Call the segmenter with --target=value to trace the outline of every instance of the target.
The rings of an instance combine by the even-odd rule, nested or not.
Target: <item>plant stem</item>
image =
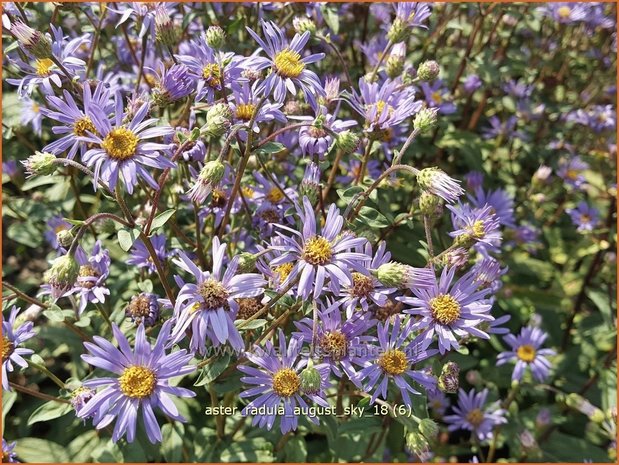
[[[40,399],[49,401],[53,401],[61,403],[70,404],[70,401],[64,399],[39,392],[12,382],[9,382],[9,385],[16,390]]]

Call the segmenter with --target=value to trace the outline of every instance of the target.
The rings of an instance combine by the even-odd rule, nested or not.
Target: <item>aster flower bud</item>
[[[53,174],[56,171],[57,165],[52,162],[56,159],[56,155],[46,152],[42,152],[36,151],[35,154],[31,155],[28,159],[22,162],[26,170],[27,176],[32,176],[41,175],[45,176]]]
[[[459,185],[459,181],[455,180],[438,168],[433,167],[431,168],[425,168],[417,173],[417,181],[422,189],[440,197],[450,203],[456,200],[461,195],[465,193]]]
[[[222,136],[231,127],[232,112],[229,106],[224,103],[218,103],[209,108],[206,114],[206,124],[201,129],[202,134],[206,136],[216,138]]]
[[[67,249],[69,248],[74,238],[74,237],[70,230],[66,229],[68,230],[62,230],[57,233],[56,238],[59,245],[64,248]]]
[[[205,34],[205,40],[208,46],[215,50],[221,50],[225,43],[226,39],[226,35],[224,30],[220,26],[216,25],[211,25],[207,30]]]
[[[247,68],[242,71],[241,76],[249,80],[250,81],[255,81],[260,79],[264,76],[261,70],[257,70],[252,68]]]
[[[417,432],[412,432],[406,435],[406,446],[409,450],[411,452],[417,455],[425,454],[429,449],[429,445],[427,440],[421,433]]]
[[[51,41],[42,33],[33,29],[20,21],[16,21],[11,27],[10,30],[15,36],[19,42],[26,50],[39,59],[48,59],[52,57]]]
[[[417,70],[417,74],[418,78],[422,81],[432,81],[436,79],[439,75],[440,71],[440,66],[436,61],[432,60],[428,60],[420,64]]]
[[[47,274],[47,281],[51,287],[51,294],[54,299],[58,299],[65,293],[73,287],[79,275],[80,266],[73,255],[66,254],[55,259],[50,269]]]
[[[318,165],[312,162],[306,168],[305,173],[299,188],[299,194],[301,198],[306,197],[309,199],[311,204],[314,205],[318,199],[320,188],[319,182],[320,176],[320,171]]]
[[[157,295],[149,293],[140,293],[140,294],[133,296],[125,311],[126,316],[132,320],[137,326],[143,323],[145,327],[154,326],[160,315],[160,306]]]
[[[311,359],[310,359],[306,368],[300,373],[301,387],[302,391],[306,394],[315,394],[319,392],[321,386],[322,378],[319,371],[314,367]]]
[[[435,127],[437,123],[437,118],[438,108],[422,108],[415,116],[413,120],[413,125],[414,129],[418,131],[422,134],[427,133]]]
[[[295,17],[293,20],[293,28],[298,34],[302,34],[309,31],[311,35],[316,32],[316,25],[314,21],[310,18],[306,17]]]
[[[437,438],[439,431],[439,427],[437,423],[429,418],[424,418],[426,419],[422,419],[418,426],[419,432],[427,439],[431,441]]]
[[[246,252],[244,252],[239,255],[238,264],[238,268],[239,272],[244,273],[248,273],[254,270],[255,268],[258,257],[254,254]]]
[[[169,47],[171,47],[175,45],[177,41],[177,32],[172,18],[165,7],[157,7],[155,13],[155,37],[157,41]]]
[[[350,130],[346,130],[339,133],[336,142],[336,147],[344,152],[344,154],[348,154],[352,153],[359,147],[361,140],[359,136]]]
[[[529,430],[524,430],[518,435],[522,449],[528,456],[537,456],[540,451],[538,444],[533,434]]]
[[[576,393],[571,393],[566,396],[565,402],[567,406],[580,412],[588,417],[593,422],[599,423],[604,422],[605,416],[602,410],[596,407],[592,404],[586,399],[582,396]]]
[[[202,204],[213,189],[218,186],[225,173],[225,165],[218,159],[207,162],[201,170],[195,183],[187,193],[190,194],[192,200],[198,204]]]
[[[406,22],[401,19],[396,17],[387,33],[387,37],[391,42],[396,43],[405,41],[410,35],[410,31],[407,26]]]
[[[533,176],[532,180],[534,184],[543,184],[547,183],[547,182],[550,177],[553,169],[545,165],[541,165],[536,171]]]
[[[552,415],[548,408],[542,408],[538,413],[535,420],[535,424],[537,429],[542,430],[551,424]]]
[[[468,250],[462,247],[456,247],[443,255],[439,263],[435,263],[439,265],[451,267],[460,268],[464,266],[468,263],[469,254]]]
[[[401,75],[403,71],[404,67],[404,58],[400,56],[395,55],[391,55],[386,62],[386,73],[390,79],[394,79]]]
[[[427,287],[432,285],[435,280],[434,272],[429,268],[417,268],[397,262],[392,261],[381,265],[377,270],[371,270],[372,275],[376,277],[381,283],[388,287],[395,287],[401,289],[411,288],[414,286]]]
[[[438,386],[440,390],[446,393],[457,393],[459,386],[459,375],[460,369],[458,365],[454,362],[447,362],[443,367],[440,375],[438,381]]]
[[[95,391],[85,386],[81,386],[71,392],[70,397],[70,402],[76,413],[80,411],[94,396],[96,393]]]
[[[431,219],[435,219],[440,218],[443,212],[443,207],[444,203],[442,199],[437,196],[427,192],[422,192],[419,201],[419,206],[421,213]]]

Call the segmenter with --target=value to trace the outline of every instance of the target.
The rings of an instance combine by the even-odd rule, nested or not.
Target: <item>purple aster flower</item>
[[[79,139],[95,146],[83,155],[84,162],[89,166],[94,167],[93,185],[96,190],[100,178],[108,184],[111,190],[115,189],[119,176],[123,179],[127,192],[132,195],[134,186],[138,183],[137,176],[142,177],[152,188],[158,188],[158,184],[146,168],[150,167],[162,169],[172,168],[176,165],[159,152],[168,149],[169,145],[147,141],[145,140],[172,134],[174,130],[168,126],[148,128],[159,121],[157,118],[145,119],[150,109],[149,104],[143,104],[129,122],[123,122],[124,116],[122,105],[122,98],[117,94],[114,121],[114,127],[103,111],[97,107],[91,107],[88,115],[91,119],[97,132]]]
[[[20,121],[23,126],[30,126],[37,136],[41,136],[42,132],[42,125],[43,117],[42,110],[38,102],[26,96],[21,98],[20,102],[22,109]]]
[[[479,288],[490,288],[495,294],[502,286],[501,277],[507,273],[509,267],[501,267],[501,264],[495,259],[491,257],[485,257],[473,266],[469,272],[470,274],[474,276],[474,281]]]
[[[411,330],[423,330],[422,337],[422,347],[426,348],[432,343],[434,334],[438,335],[438,346],[441,354],[453,349],[457,350],[461,347],[455,336],[462,337],[468,335],[489,339],[489,335],[477,328],[483,321],[490,321],[494,319],[490,314],[491,304],[487,298],[489,289],[479,289],[474,276],[470,273],[463,276],[454,283],[455,268],[443,268],[439,281],[433,287],[427,288],[413,288],[414,297],[400,297],[396,299],[410,306],[403,312],[419,316],[418,320],[412,325]]]
[[[93,422],[97,429],[103,428],[117,419],[111,439],[116,442],[126,434],[127,442],[132,443],[135,438],[138,415],[141,409],[142,417],[147,435],[151,443],[162,442],[161,431],[154,414],[154,409],[160,409],[169,417],[176,421],[185,422],[170,396],[194,397],[196,393],[184,388],[170,385],[169,380],[193,372],[196,367],[188,364],[192,357],[185,349],[168,354],[164,350],[170,334],[172,321],[166,321],[163,325],[154,346],[147,341],[143,324],[138,327],[135,338],[134,349],[132,350],[127,339],[116,325],[113,325],[113,333],[119,345],[119,350],[103,337],[93,336],[93,343],[87,342],[83,343],[89,354],[82,355],[82,359],[89,364],[118,375],[118,377],[97,378],[84,381],[83,385],[91,389],[103,388],[78,411],[78,417],[87,418],[94,414]]]
[[[502,327],[502,325],[511,319],[511,315],[506,314],[489,322],[486,332],[490,334],[505,334],[509,333],[509,329],[505,327]]]
[[[582,200],[575,208],[566,210],[575,226],[577,226],[577,232],[583,232],[591,231],[599,224],[599,211]]]
[[[270,179],[264,176],[263,174],[256,170],[253,174],[257,182],[254,186],[251,187],[252,192],[251,199],[255,201],[265,200],[272,204],[279,204],[286,203],[289,207],[291,202],[288,202],[286,196],[291,197],[296,197],[295,189],[285,187],[285,181],[278,179],[276,175],[271,175]]]
[[[336,177],[336,181],[344,185],[351,185],[352,182],[359,177],[362,163],[359,159],[352,158],[347,161],[344,160],[340,161],[340,171],[345,174]],[[372,159],[368,161],[366,168],[366,177],[375,180],[381,175],[383,171],[381,163],[377,160]]]
[[[399,389],[405,404],[411,407],[411,399],[409,393],[415,395],[422,394],[410,384],[411,380],[420,385],[427,390],[436,388],[436,380],[424,371],[414,370],[414,365],[438,353],[436,349],[427,350],[420,342],[418,337],[407,344],[407,340],[411,334],[411,326],[407,325],[402,328],[400,319],[397,315],[391,329],[389,322],[379,323],[377,331],[379,345],[368,345],[365,367],[359,371],[358,378],[363,383],[365,391],[369,393],[374,390],[370,400],[372,405],[378,397],[387,400],[389,380],[392,380]]]
[[[514,202],[513,197],[504,190],[500,189],[484,191],[481,187],[480,188],[475,189],[475,195],[468,195],[469,199],[472,205],[477,208],[482,208],[487,205],[491,207],[491,211],[497,218],[500,224],[511,228],[515,228],[514,207]]]
[[[351,105],[355,111],[365,118],[365,129],[370,133],[376,132],[377,138],[381,138],[384,132],[390,128],[398,125],[420,110],[422,106],[422,101],[416,101],[414,92],[410,87],[398,91],[402,84],[400,80],[387,80],[381,84],[375,83],[369,83],[363,78],[359,78],[359,94],[354,92],[349,100]]]
[[[13,363],[23,368],[27,368],[27,363],[23,357],[34,353],[34,350],[19,347],[23,342],[35,336],[35,332],[32,330],[33,326],[33,322],[27,321],[16,327],[16,317],[20,309],[15,306],[10,309],[9,319],[5,321],[4,314],[2,314],[2,383],[3,389],[9,391],[11,390],[8,379],[8,374],[14,370]]]
[[[556,174],[563,179],[568,185],[576,189],[581,189],[586,181],[582,173],[589,168],[588,163],[584,162],[579,156],[575,156],[570,159],[562,159],[559,163],[559,167]]]
[[[526,99],[530,97],[533,91],[534,87],[533,85],[528,85],[522,82],[513,80],[508,80],[502,87],[507,94],[512,96],[518,99]]]
[[[17,456],[14,450],[17,442],[8,443],[3,437],[2,439],[2,462],[7,463],[21,463],[17,460]]]
[[[316,111],[316,117],[297,117],[293,119],[309,121],[313,121],[312,125],[302,127],[299,131],[299,143],[304,155],[308,155],[312,157],[316,155],[322,160],[329,149],[333,139],[332,133],[338,133],[357,124],[354,120],[337,120],[334,115],[328,114],[326,107],[320,106]]]
[[[462,85],[464,91],[468,94],[472,94],[482,86],[483,82],[477,74],[471,74],[466,77]]]
[[[176,323],[172,336],[173,343],[182,339],[187,328],[191,325],[192,333],[190,349],[204,355],[206,347],[206,338],[209,338],[214,346],[228,342],[237,350],[243,350],[244,343],[234,324],[239,307],[235,299],[247,297],[255,297],[263,293],[266,282],[260,274],[250,273],[235,275],[238,267],[238,256],[232,259],[225,270],[223,269],[226,250],[226,244],[220,244],[219,237],[214,237],[212,249],[213,268],[211,272],[200,270],[184,252],[179,252],[179,260],[173,260],[177,265],[189,273],[196,279],[196,283],[183,283],[174,308]]]
[[[424,94],[425,100],[429,108],[438,108],[439,114],[451,114],[456,112],[456,105],[451,100],[450,91],[441,79],[438,79],[430,83],[425,82],[421,83],[421,88]]]
[[[613,105],[596,105],[587,110],[579,109],[570,113],[566,117],[567,121],[571,121],[592,128],[597,134],[605,130],[612,130],[614,133],[616,126],[616,111]]]
[[[26,75],[20,79],[5,79],[10,84],[19,86],[17,90],[20,97],[29,96],[37,89],[41,89],[44,95],[54,95],[54,85],[58,88],[62,87],[62,81],[66,78],[58,66],[49,58],[35,58],[29,54],[27,56],[33,60],[26,63],[20,59],[8,60],[15,65]],[[61,28],[57,27],[50,25],[52,33],[51,51],[54,56],[72,76],[82,75],[85,70],[86,63],[75,56],[77,49],[89,39],[90,35],[88,34],[67,41]],[[18,21],[12,25],[11,29],[20,28],[24,24]]]
[[[458,405],[453,407],[453,414],[445,416],[444,420],[448,425],[448,431],[454,431],[460,429],[468,430],[476,434],[479,440],[484,441],[493,437],[493,430],[495,426],[502,424],[507,423],[505,416],[507,412],[495,405],[485,406],[488,394],[487,388],[478,393],[472,388],[467,394],[463,389],[459,389],[458,396]]]
[[[467,189],[474,191],[478,189],[483,187],[483,181],[484,177],[483,173],[477,171],[473,171],[464,176],[465,178]]]
[[[517,138],[522,140],[526,140],[526,135],[520,131],[515,130],[518,123],[518,118],[515,116],[511,116],[503,123],[498,116],[494,115],[488,119],[490,126],[482,129],[482,136],[487,139],[499,138],[503,138],[510,140],[513,138]]]
[[[396,19],[402,22],[403,26],[410,28],[417,27],[428,29],[423,23],[428,19],[431,14],[429,3],[415,2],[400,2],[392,4],[396,14]]]
[[[511,350],[500,353],[497,358],[497,365],[502,365],[506,363],[515,361],[516,363],[512,376],[512,381],[516,380],[521,381],[525,370],[528,367],[537,381],[542,382],[548,377],[551,368],[551,364],[546,357],[551,356],[556,354],[554,350],[550,349],[541,348],[549,334],[536,327],[523,327],[519,335],[509,334],[503,338],[506,343],[511,346]]]
[[[105,302],[105,296],[110,294],[109,290],[106,286],[105,282],[109,274],[109,269],[111,261],[108,250],[102,248],[101,241],[98,240],[94,245],[92,253],[90,257],[81,257],[76,254],[76,258],[80,266],[79,275],[74,287],[65,295],[74,294],[79,294],[80,298],[80,303],[78,309],[79,316],[84,311],[88,303],[91,302],[96,304]]]
[[[197,140],[196,142],[190,143],[182,153],[183,160],[190,161],[203,162],[206,154],[207,149],[205,143],[201,140]],[[193,127],[192,125],[188,128],[178,127],[174,128],[174,133],[170,135],[164,136],[163,140],[165,144],[170,144],[170,152],[173,153],[180,147],[182,143],[179,139],[177,133],[182,133],[188,141]]]
[[[79,148],[83,156],[87,146],[81,138],[98,133],[91,119],[88,115],[92,106],[97,106],[106,110],[111,110],[110,105],[109,90],[102,84],[98,84],[93,93],[89,84],[85,83],[82,87],[82,103],[78,106],[71,94],[64,89],[63,98],[52,96],[46,97],[51,109],[41,109],[41,113],[52,120],[59,121],[61,125],[52,127],[52,133],[64,136],[43,147],[44,151],[56,154],[68,151],[67,158],[73,159]]]
[[[302,344],[298,338],[292,337],[287,346],[284,332],[280,329],[278,335],[280,347],[276,348],[268,340],[264,349],[256,346],[253,352],[246,352],[247,359],[259,367],[257,368],[245,365],[241,365],[237,368],[247,376],[241,377],[242,382],[254,386],[240,393],[241,398],[255,397],[242,411],[242,416],[253,415],[252,425],[271,430],[277,418],[280,418],[280,429],[283,434],[297,429],[298,423],[298,416],[295,412],[296,407],[308,409],[308,404],[304,396],[321,407],[329,407],[328,403],[324,397],[324,392],[329,386],[328,378],[329,374],[329,367],[324,364],[315,366],[321,378],[320,386],[316,392],[307,392],[303,389],[302,370],[308,365],[308,360],[299,357]],[[318,416],[307,416],[311,421],[318,424]],[[258,413],[260,407],[266,408],[266,414]]]
[[[260,20],[265,40],[261,39],[258,34],[249,28],[246,29],[270,58],[255,56],[251,58],[251,66],[259,71],[270,66],[272,71],[261,85],[265,90],[267,95],[273,94],[275,101],[282,103],[285,99],[286,93],[290,92],[294,97],[296,93],[296,86],[300,87],[304,94],[306,99],[312,106],[316,105],[316,95],[324,96],[325,92],[317,75],[305,68],[309,64],[314,63],[325,57],[324,53],[312,54],[303,58],[301,54],[310,37],[309,30],[302,35],[296,34],[290,43],[283,30],[274,23]]]
[[[258,92],[257,82],[251,88],[247,82],[240,85],[233,86],[232,99],[230,105],[236,122],[247,124],[254,116],[254,123],[252,128],[255,133],[259,133],[260,129],[260,123],[271,122],[275,121],[286,124],[287,118],[281,110],[282,103],[273,103],[265,102],[258,108],[258,104],[262,97],[263,90]],[[243,130],[238,133],[244,140],[247,132]]]
[[[551,18],[555,21],[562,24],[568,24],[583,21],[587,15],[587,10],[585,5],[580,3],[559,2],[555,3],[549,3],[536,9],[543,15]]]
[[[483,208],[474,208],[467,204],[459,203],[455,205],[448,205],[447,207],[452,213],[452,222],[454,230],[448,234],[463,243],[472,241],[479,245],[484,249],[497,250],[502,241],[502,237],[499,220],[496,215],[492,212],[492,207],[486,204]]]
[[[161,306],[158,295],[149,293],[140,293],[140,294],[133,296],[125,311],[126,316],[132,320],[137,325],[143,324],[147,327],[154,326],[159,318],[161,311]]]
[[[127,259],[126,264],[133,265],[139,268],[147,268],[150,273],[156,273],[156,268],[148,250],[141,239],[139,239],[134,242],[131,252],[131,256]],[[166,236],[163,234],[159,234],[151,236],[151,242],[158,258],[161,262],[165,262],[169,255],[168,251],[166,249]]]
[[[152,94],[153,102],[161,106],[164,106],[184,98],[193,93],[196,87],[196,80],[190,73],[189,69],[182,63],[173,65],[166,70],[164,63],[160,63],[156,78],[156,83]]]
[[[6,175],[10,178],[12,178],[16,177],[20,174],[20,170],[18,169],[17,160],[8,160],[2,162],[2,175]]]
[[[427,390],[428,406],[430,409],[434,418],[441,419],[444,415],[447,409],[451,406],[450,400],[442,390],[438,389],[431,390]]]
[[[346,312],[347,318],[352,318],[354,311],[359,308],[366,312],[372,302],[380,307],[385,306],[389,295],[396,291],[396,288],[388,288],[381,283],[378,279],[369,273],[360,273],[356,271],[352,273],[352,280],[350,284],[342,286],[339,295],[339,301],[343,306]],[[357,251],[368,257],[365,260],[365,265],[368,270],[376,270],[382,265],[389,262],[391,258],[391,253],[386,250],[386,243],[381,241],[377,249],[375,254],[373,254],[372,245],[367,241],[363,247],[357,245]]]
[[[240,59],[232,53],[217,52],[207,45],[204,35],[199,40],[191,43],[188,47],[185,54],[177,55],[177,59],[186,66],[197,81],[196,94],[196,101],[206,100],[208,103],[212,103],[215,99],[216,92],[221,91],[223,87],[226,83],[230,84],[234,83],[240,78],[242,70]]]
[[[292,335],[299,336],[306,344],[311,344],[315,337],[315,353],[320,359],[321,363],[325,363],[339,379],[345,373],[352,382],[358,383],[356,370],[354,365],[363,365],[364,361],[363,355],[366,345],[374,341],[375,337],[364,334],[375,325],[375,321],[366,315],[357,314],[343,322],[339,301],[319,309],[315,334],[314,333],[314,321],[307,317],[293,324],[301,331]]]
[[[276,266],[291,262],[295,262],[283,286],[285,287],[299,276],[297,295],[306,300],[311,294],[316,299],[321,295],[328,278],[331,291],[337,293],[341,284],[348,285],[352,284],[352,277],[349,270],[351,268],[360,273],[366,272],[363,263],[368,258],[365,254],[349,251],[354,247],[365,244],[366,238],[358,238],[347,232],[342,233],[344,221],[335,204],[331,204],[324,226],[318,231],[315,213],[308,198],[304,197],[302,210],[300,204],[296,206],[303,228],[301,232],[286,226],[278,225],[279,228],[292,233],[292,238],[277,232],[284,242],[283,246],[274,246],[270,248],[287,252],[273,261],[272,265]]]

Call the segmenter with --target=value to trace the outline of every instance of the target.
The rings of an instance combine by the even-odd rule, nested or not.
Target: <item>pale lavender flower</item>
[[[502,339],[511,347],[511,350],[500,353],[497,358],[497,365],[502,365],[508,362],[516,362],[512,376],[512,380],[521,380],[527,367],[529,368],[535,379],[539,382],[543,382],[548,376],[552,365],[546,357],[557,354],[554,350],[541,347],[549,335],[537,327],[523,327],[519,335],[509,334]]]
[[[582,200],[575,208],[566,210],[570,216],[574,225],[577,226],[577,232],[586,232],[591,231],[599,224],[599,211]]]
[[[453,407],[453,414],[444,417],[444,421],[448,423],[448,430],[451,431],[462,429],[470,431],[476,435],[479,440],[484,441],[493,437],[493,430],[495,426],[507,423],[505,416],[507,412],[495,405],[485,406],[489,390],[485,389],[478,393],[472,388],[467,394],[462,388],[458,393],[458,405]]]
[[[2,317],[2,386],[4,390],[9,391],[11,390],[8,379],[8,374],[14,371],[13,363],[22,368],[27,368],[27,363],[23,357],[34,353],[33,349],[27,349],[19,346],[25,341],[35,336],[35,332],[32,329],[34,324],[30,321],[25,322],[17,326],[16,321],[17,314],[22,310],[17,307],[13,306],[10,311],[8,319],[6,321],[3,312]]]

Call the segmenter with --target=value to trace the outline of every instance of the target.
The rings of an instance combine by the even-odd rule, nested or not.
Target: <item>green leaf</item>
[[[246,330],[255,329],[259,328],[265,325],[267,321],[266,319],[257,319],[246,322],[246,320],[236,320],[235,322],[235,326],[236,326],[242,330]]]
[[[49,421],[65,415],[73,410],[71,404],[54,401],[50,401],[43,404],[34,411],[30,416],[27,422],[29,426],[38,422]]]
[[[183,423],[175,422],[172,424],[166,424],[161,428],[162,434],[162,450],[163,456],[168,463],[173,462],[180,462],[183,457],[183,437],[185,433]]]
[[[45,316],[50,320],[56,322],[60,322],[64,321],[65,317],[62,310],[59,306],[55,304],[51,304],[50,307],[42,312],[44,316]]]
[[[361,186],[352,186],[345,189],[338,189],[337,192],[338,196],[347,204],[351,202],[355,195],[366,190]]]
[[[117,232],[117,236],[120,247],[125,251],[129,251],[132,247],[135,241],[139,236],[139,229],[134,229],[130,230],[127,228],[122,228]]]
[[[200,374],[199,378],[193,386],[202,386],[207,384],[211,382],[217,378],[225,369],[228,365],[230,359],[230,355],[225,355],[220,357],[213,362],[205,366]]]
[[[174,209],[170,209],[163,212],[158,215],[153,219],[152,226],[151,230],[153,230],[163,226],[175,213],[177,211]]]
[[[285,444],[284,450],[286,457],[286,462],[298,463],[302,463],[307,461],[307,447],[306,442],[304,438],[300,436],[294,436]]]
[[[220,458],[221,462],[273,462],[274,458],[272,452],[272,444],[268,442],[265,438],[260,437],[243,441],[235,442],[222,451]]]
[[[13,391],[3,391],[2,396],[2,430],[4,430],[4,421],[7,413],[9,412],[17,397],[17,393]]]
[[[48,463],[65,463],[69,461],[65,447],[53,442],[37,438],[29,437],[16,440],[16,445],[15,452],[20,459],[25,462]]]
[[[321,5],[320,8],[323,14],[324,19],[326,23],[333,32],[334,34],[338,34],[339,30],[339,16],[337,12],[332,8],[326,5]]]
[[[273,154],[278,153],[286,149],[286,147],[282,144],[278,142],[268,142],[259,148],[258,151],[260,151],[269,154]]]
[[[370,207],[365,206],[361,208],[358,218],[361,222],[372,228],[384,228],[389,226],[389,221],[379,212],[375,209]]]

